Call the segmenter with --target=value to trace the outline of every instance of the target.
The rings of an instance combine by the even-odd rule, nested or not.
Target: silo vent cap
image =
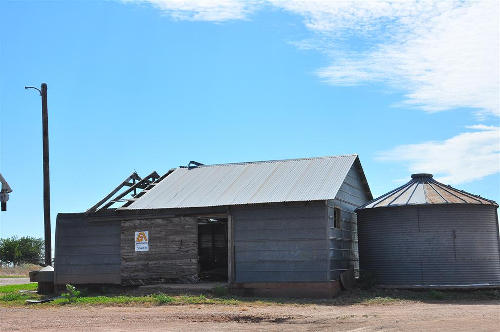
[[[412,179],[421,178],[433,178],[433,174],[425,173],[414,173],[416,174],[412,174],[411,177]]]

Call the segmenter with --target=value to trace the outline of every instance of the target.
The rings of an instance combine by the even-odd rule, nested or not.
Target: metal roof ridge
[[[208,164],[197,166],[192,169],[199,168],[204,168],[216,166],[225,166],[242,165],[255,164],[264,163],[283,162],[294,161],[311,160],[326,159],[339,158],[354,157],[358,157],[358,154],[349,154],[345,155],[338,155],[324,156],[312,157],[300,158],[280,159],[272,160],[252,161],[242,162],[228,163]],[[180,166],[177,168],[187,168],[187,166]]]

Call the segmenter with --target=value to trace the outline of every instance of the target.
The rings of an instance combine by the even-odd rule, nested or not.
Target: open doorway
[[[200,281],[228,281],[228,218],[198,218],[198,274]]]

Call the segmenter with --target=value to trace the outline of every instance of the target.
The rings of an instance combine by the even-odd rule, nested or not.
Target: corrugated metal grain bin
[[[375,275],[376,283],[383,286],[405,287],[426,287],[449,288],[460,287],[487,287],[500,285],[500,263],[497,206],[495,202],[458,190],[435,181],[430,174],[414,174],[410,182],[366,204],[358,209],[358,228],[360,267],[361,271],[370,271]]]

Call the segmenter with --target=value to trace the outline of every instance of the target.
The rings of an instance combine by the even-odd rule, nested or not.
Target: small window
[[[341,227],[341,212],[340,208],[335,207],[334,210],[334,227],[340,229]]]

